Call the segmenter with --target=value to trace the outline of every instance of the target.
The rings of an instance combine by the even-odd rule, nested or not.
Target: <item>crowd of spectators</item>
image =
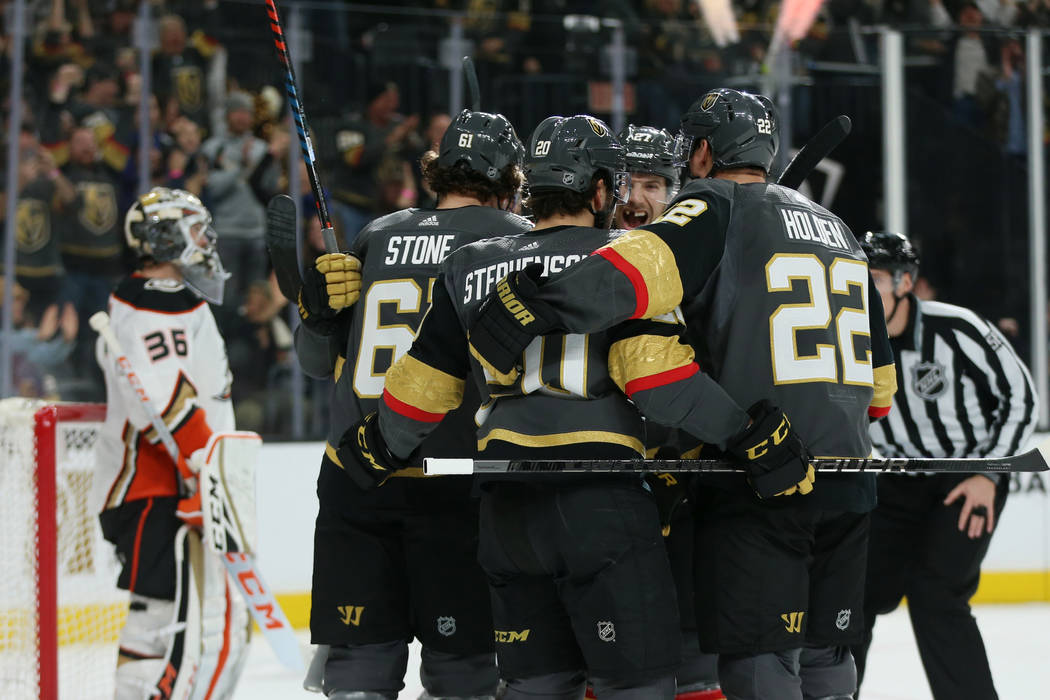
[[[149,148],[149,184],[183,188],[199,195],[212,212],[223,263],[233,274],[216,314],[227,340],[239,426],[277,435],[289,426],[291,318],[271,279],[263,237],[266,201],[299,178],[305,260],[323,249],[313,199],[279,89],[284,77],[270,51],[259,4],[241,0],[147,0],[150,15],[149,142],[139,143],[139,104],[143,94],[137,43],[138,0],[34,0],[29,6],[17,182],[3,184],[3,213],[15,217],[16,249],[13,322],[16,389],[22,394],[74,400],[100,400],[104,394],[86,318],[103,307],[113,282],[134,267],[123,240],[123,213],[140,191],[139,153]],[[298,43],[303,88],[332,217],[345,246],[372,217],[407,206],[432,206],[434,196],[421,185],[418,158],[436,144],[448,123],[449,55],[465,45],[478,65],[485,107],[507,113],[525,134],[547,113],[602,112],[600,84],[609,80],[609,26],[594,17],[618,18],[626,34],[629,120],[673,128],[682,109],[704,88],[761,74],[779,3],[768,0],[734,0],[741,40],[719,47],[698,3],[684,0],[424,0],[362,10],[336,1],[328,9],[311,2],[300,13],[308,42]],[[908,56],[927,61],[931,96],[957,128],[998,148],[1022,187],[1026,147],[1024,121],[1024,43],[1007,31],[1050,25],[1050,0],[829,0],[797,49],[803,59],[795,72],[818,74],[822,67],[876,62],[876,38],[860,28],[885,22],[909,28]],[[6,97],[11,75],[10,0],[0,0],[0,89]],[[449,44],[454,22],[459,22],[466,45]],[[1004,225],[1024,229],[1017,216]],[[324,391],[305,383],[310,396]],[[10,105],[4,102],[5,136]]]

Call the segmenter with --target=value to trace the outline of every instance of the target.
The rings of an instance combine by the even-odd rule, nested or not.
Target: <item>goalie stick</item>
[[[573,473],[596,472],[630,472],[634,473],[663,472],[744,472],[740,463],[722,459],[696,460],[494,460],[447,458],[425,458],[424,473],[428,475],[449,475],[494,474],[512,472],[556,472]],[[1027,452],[1012,457],[967,459],[961,458],[822,458],[810,460],[818,472],[847,472],[896,473],[913,471],[928,472],[1040,472],[1050,470],[1050,438]]]
[[[287,618],[269,587],[265,583],[252,554],[245,552],[227,552],[218,555],[234,584],[246,601],[248,609],[280,661],[293,670],[302,670],[302,659],[298,650],[298,642]],[[122,374],[131,386],[166,450],[176,463],[185,466],[187,461],[180,452],[173,436],[146,391],[144,384],[133,368],[110,325],[110,318],[104,310],[90,316],[89,324],[102,338],[110,353],[114,356]]]
[[[793,189],[797,189],[823,159],[829,155],[849,134],[851,130],[851,121],[847,115],[840,115],[827,123],[798,151],[777,179],[776,184]]]

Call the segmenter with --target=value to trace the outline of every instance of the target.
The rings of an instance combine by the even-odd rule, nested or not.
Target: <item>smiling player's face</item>
[[[655,219],[666,207],[668,196],[668,188],[666,179],[659,175],[634,172],[631,177],[631,189],[628,203],[617,208],[615,228],[632,229],[646,225]]]

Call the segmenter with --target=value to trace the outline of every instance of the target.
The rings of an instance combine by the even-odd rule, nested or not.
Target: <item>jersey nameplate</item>
[[[387,245],[386,256],[383,261],[386,266],[401,265],[438,265],[453,251],[456,236],[452,234],[437,234],[433,235],[396,235],[389,238]]]
[[[476,269],[468,273],[465,278],[465,292],[463,303],[469,303],[474,300],[482,300],[488,296],[494,285],[513,271],[519,271],[528,265],[535,263],[543,265],[542,277],[557,273],[583,259],[585,255],[573,254],[563,255],[526,256],[510,261],[504,261]]]
[[[779,208],[785,236],[788,240],[804,241],[818,243],[830,248],[835,248],[843,250],[851,250],[841,222],[831,217],[824,217],[802,209],[786,208]]]

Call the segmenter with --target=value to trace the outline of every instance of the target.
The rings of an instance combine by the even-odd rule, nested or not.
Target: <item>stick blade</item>
[[[302,283],[297,256],[297,221],[295,204],[291,197],[285,194],[280,194],[272,197],[267,206],[265,241],[279,287],[285,298],[296,303]]]
[[[470,97],[471,111],[480,111],[481,105],[481,99],[479,83],[475,67],[472,60],[469,56],[462,57],[462,67],[466,80]]]
[[[852,124],[850,118],[845,115],[840,115],[827,123],[794,156],[777,180],[777,184],[796,190],[818,165],[826,157],[845,140],[851,131]]]

